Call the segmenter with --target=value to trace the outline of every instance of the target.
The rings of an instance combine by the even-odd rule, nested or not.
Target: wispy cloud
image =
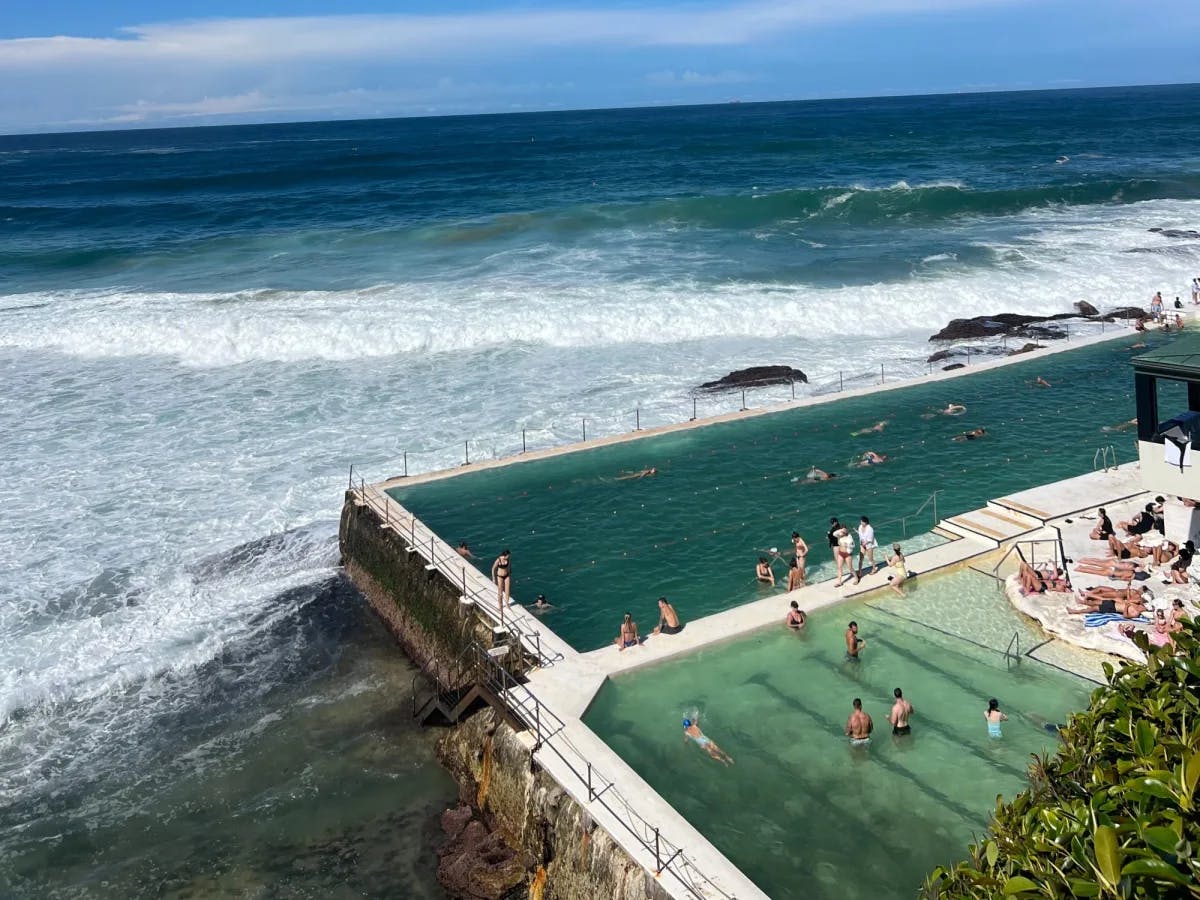
[[[121,29],[121,37],[102,38],[62,36],[0,40],[0,69],[26,69],[68,64],[74,67],[99,64],[225,63],[237,66],[298,61],[381,59],[395,61],[518,55],[540,48],[604,45],[631,47],[740,45],[769,38],[789,29],[864,18],[1014,4],[1020,0],[845,0],[836,4],[820,0],[760,0],[756,2],[638,9],[522,9],[439,15],[392,14],[262,18],[231,18],[137,25]]]
[[[703,87],[724,85],[743,84],[755,81],[756,77],[750,74],[735,70],[725,70],[713,73],[702,73],[692,70],[677,72],[673,70],[665,70],[646,74],[645,80],[648,84],[658,87]]]

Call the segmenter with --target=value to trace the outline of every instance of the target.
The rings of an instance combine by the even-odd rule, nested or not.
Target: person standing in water
[[[805,585],[803,571],[800,567],[799,560],[794,556],[789,565],[787,584],[787,591],[794,591]]]
[[[865,647],[866,641],[858,637],[858,626],[856,621],[850,621],[845,635],[846,655],[846,661],[860,662],[860,658],[859,654],[861,649]]]
[[[860,698],[854,698],[852,705],[853,709],[844,729],[845,733],[849,738],[851,747],[867,747],[870,743],[870,736],[873,730],[873,723],[871,717],[862,710],[862,702]]]
[[[688,718],[682,720],[684,732],[684,741],[692,740],[712,758],[728,766],[734,762],[733,758],[719,747],[712,739],[703,734],[699,726],[698,718],[694,721]]]
[[[893,692],[895,701],[887,719],[893,725],[893,736],[910,735],[911,730],[908,719],[914,712],[912,704],[904,698],[900,687],[896,687]]]
[[[511,591],[511,564],[510,553],[509,549],[504,549],[494,562],[491,571],[493,580],[497,586],[497,596],[499,607],[501,611],[508,605]]]
[[[790,602],[790,609],[785,618],[785,624],[794,631],[800,631],[806,626],[806,616],[804,612],[799,609],[798,602],[794,600]]]
[[[1000,722],[1007,721],[1007,716],[999,710],[999,704],[997,698],[991,698],[988,702],[988,707],[985,713],[985,718],[987,725],[988,734],[990,738],[1000,738],[1002,734]]]

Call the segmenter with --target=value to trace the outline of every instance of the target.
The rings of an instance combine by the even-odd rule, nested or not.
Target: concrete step
[[[1029,518],[1036,519],[1039,524],[1044,524],[1052,518],[1054,518],[1054,514],[1031,505],[1014,500],[1008,497],[1003,497],[989,501],[989,505],[1001,509],[1020,514]]]
[[[1000,546],[1000,540],[986,533],[985,526],[974,527],[960,515],[951,519],[943,520],[939,523],[939,527],[946,531],[955,535],[960,538],[964,538],[993,549]]]
[[[994,501],[990,501],[981,511],[1016,526],[1022,527],[1022,531],[1030,531],[1040,528],[1045,524],[1044,520],[1016,509],[1003,506]]]

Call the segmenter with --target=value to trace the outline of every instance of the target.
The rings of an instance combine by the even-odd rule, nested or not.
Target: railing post
[[[464,443],[464,465],[469,465],[469,441],[465,440]]]
[[[843,392],[844,388],[843,374],[841,370],[839,370],[839,392]]]
[[[741,411],[746,411],[747,407],[746,406],[746,402],[745,395],[746,393],[744,388],[742,391],[742,396]]]
[[[635,431],[640,431],[640,407],[635,407]]]
[[[880,363],[881,379],[881,384],[885,383],[885,378],[884,363],[882,362]]]
[[[697,418],[697,401],[695,397],[693,397],[693,410],[692,415],[690,421],[695,421]]]
[[[522,440],[522,453],[524,454],[526,451],[526,429],[522,428],[521,432]]]
[[[937,501],[936,496],[938,492],[935,490],[932,495],[933,513],[933,523],[935,527],[939,521],[937,513]]]
[[[463,594],[465,598],[467,595],[467,575],[466,570],[464,565],[461,570],[462,576],[462,584]]]
[[[790,378],[791,398],[794,402],[795,399],[795,380]]]
[[[656,872],[661,873],[660,837],[659,829],[656,826],[654,830],[655,834],[655,848]]]
[[[349,481],[348,490],[353,491],[353,473],[354,467],[352,463],[350,466]]]
[[[971,350],[970,346],[966,346],[966,363],[969,367],[970,363],[970,358]]]
[[[403,473],[404,477],[408,477],[407,464],[407,452],[406,449],[403,453]]]
[[[583,440],[585,443],[587,439],[586,434],[586,418],[582,418],[582,430]]]
[[[589,802],[594,799],[592,785],[592,780],[591,776],[592,772],[592,766],[589,760],[587,763],[587,789]]]

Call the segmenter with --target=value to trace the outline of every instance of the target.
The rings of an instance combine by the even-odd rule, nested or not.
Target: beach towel
[[[1085,627],[1093,628],[1102,626],[1112,622],[1124,622],[1149,624],[1150,620],[1143,616],[1139,616],[1133,619],[1127,619],[1122,615],[1118,613],[1107,613],[1093,612],[1085,615]]]

